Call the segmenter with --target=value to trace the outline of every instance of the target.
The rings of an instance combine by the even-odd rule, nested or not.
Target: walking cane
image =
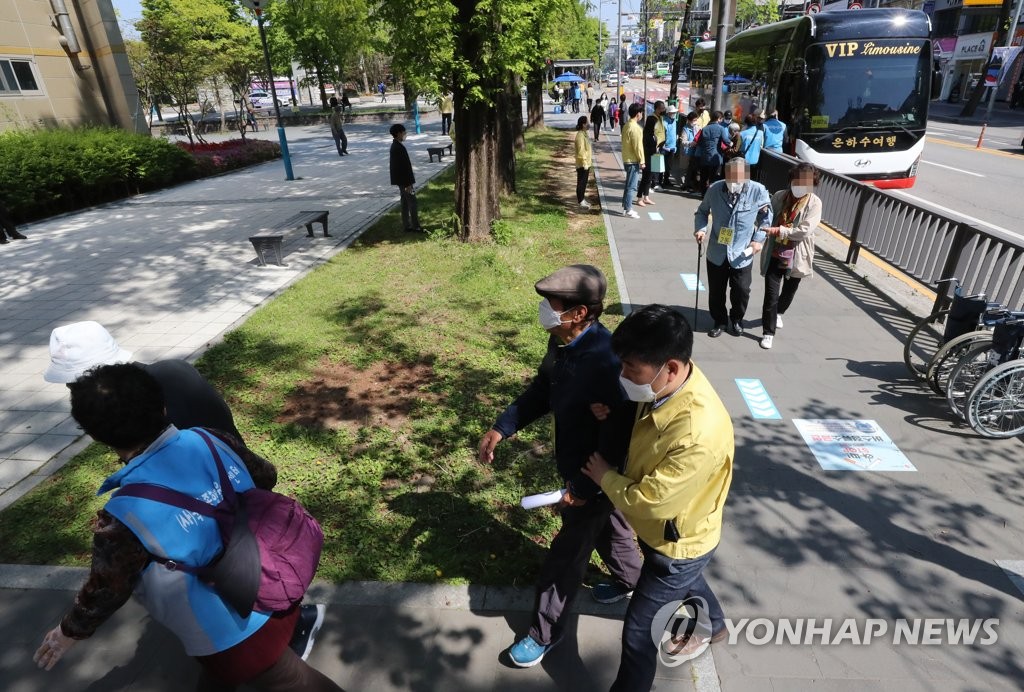
[[[697,315],[699,299],[700,278],[701,272],[701,260],[703,252],[703,245],[701,240],[698,244],[698,257],[696,278],[697,278],[695,289],[695,302],[693,316],[693,323],[692,327],[693,331],[697,331]]]

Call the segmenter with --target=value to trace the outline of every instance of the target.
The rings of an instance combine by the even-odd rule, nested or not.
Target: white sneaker
[[[624,212],[624,215],[630,218],[636,219],[640,219],[640,215],[634,210],[631,210]]]
[[[591,209],[591,204],[585,199],[579,203],[579,207],[585,209]]]
[[[663,190],[662,186],[658,185],[657,185],[653,187],[653,191],[659,192],[663,191]]]
[[[760,347],[763,349],[771,349],[773,344],[773,335],[765,334],[760,341]]]
[[[784,325],[783,324],[783,316],[780,314],[777,315],[776,323],[776,327],[777,329],[781,329]]]

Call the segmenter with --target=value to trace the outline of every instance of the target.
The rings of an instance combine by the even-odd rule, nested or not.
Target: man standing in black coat
[[[401,124],[393,124],[389,131],[394,139],[390,151],[390,172],[391,184],[399,187],[400,191],[403,226],[407,232],[422,232],[418,217],[418,208],[415,190],[415,178],[409,154],[403,143],[407,135],[406,128]]]
[[[557,469],[566,487],[559,508],[561,527],[541,568],[531,629],[508,651],[511,662],[518,667],[535,666],[564,636],[564,619],[581,585],[592,552],[596,549],[613,577],[612,582],[595,585],[591,595],[599,602],[610,603],[629,597],[636,585],[642,565],[630,527],[623,516],[582,470],[594,451],[611,454],[617,467],[624,465],[636,409],[625,397],[619,383],[622,365],[611,349],[611,334],[599,321],[608,282],[600,270],[590,265],[571,265],[535,283],[535,291],[544,298],[539,305],[539,325],[550,334],[546,354],[533,381],[521,395],[505,409],[479,443],[479,461],[491,464],[497,444],[550,412],[555,422],[554,455]],[[599,420],[592,410],[592,404],[605,404],[610,413]]]

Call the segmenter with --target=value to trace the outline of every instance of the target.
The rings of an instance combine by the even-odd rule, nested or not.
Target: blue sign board
[[[852,471],[917,471],[910,461],[874,420],[819,419],[805,420],[796,418],[793,422],[823,470]]]
[[[632,46],[632,51],[633,55],[642,55],[646,54],[646,45],[641,43],[633,43]]]

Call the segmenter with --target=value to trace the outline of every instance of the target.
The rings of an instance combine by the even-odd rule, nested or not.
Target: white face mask
[[[807,186],[795,185],[791,185],[791,192],[795,197],[800,198],[807,195],[811,192],[811,187]]]
[[[652,383],[659,377],[667,362],[658,371],[650,383],[641,385],[637,384],[620,374],[619,381],[628,399],[632,401],[645,403],[655,401],[658,394],[665,388],[663,387],[656,392],[653,390]]]
[[[541,325],[545,330],[549,330],[558,327],[562,324],[561,316],[566,312],[572,309],[571,308],[560,312],[553,309],[548,299],[546,298],[539,303],[538,314],[538,318]]]
[[[731,193],[738,193],[743,189],[744,182],[727,182],[728,188]]]

